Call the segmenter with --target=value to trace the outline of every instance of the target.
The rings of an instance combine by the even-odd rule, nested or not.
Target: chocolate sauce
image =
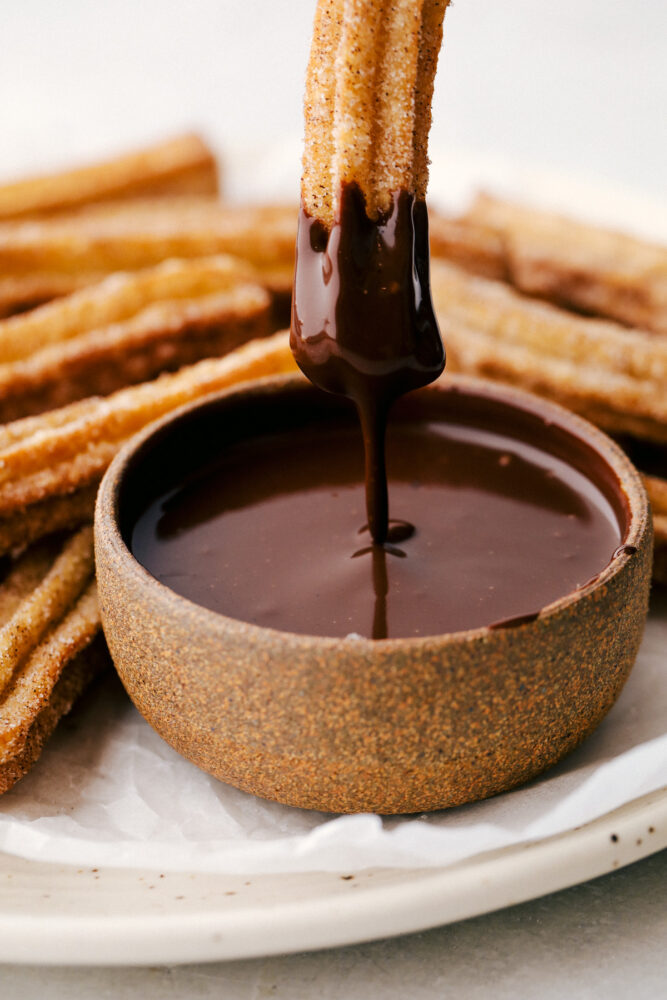
[[[353,399],[361,421],[365,451],[366,501],[368,522],[373,542],[382,543],[388,539],[388,498],[385,462],[385,436],[388,411],[397,397],[433,381],[444,369],[445,355],[430,296],[428,224],[426,204],[403,191],[395,194],[389,214],[376,220],[368,219],[363,193],[355,183],[342,186],[339,215],[330,231],[302,209],[299,221],[290,343],[297,363],[310,380],[321,388]]]
[[[599,487],[578,468],[592,467],[589,457],[570,462],[569,444],[561,445],[549,425],[529,427],[524,440],[511,436],[511,410],[490,408],[484,420],[457,423],[450,411],[470,407],[470,397],[439,391],[427,394],[449,408],[442,420],[437,407],[413,418],[403,406],[389,429],[387,457],[392,504],[391,541],[374,545],[364,524],[363,449],[352,412],[341,413],[342,402],[324,420],[309,391],[301,390],[297,406],[285,401],[249,404],[246,410],[180,434],[180,445],[166,439],[152,461],[164,478],[160,486],[146,485],[146,464],[141,465],[142,509],[132,514],[126,537],[136,558],[158,579],[188,599],[231,617],[281,630],[328,636],[358,635],[375,638],[425,636],[488,625],[516,624],[534,617],[544,606],[591,580],[609,563],[622,541],[619,513]],[[216,427],[242,426],[247,415],[256,414],[260,431],[225,444],[219,457],[194,461],[185,442],[216,440]]]

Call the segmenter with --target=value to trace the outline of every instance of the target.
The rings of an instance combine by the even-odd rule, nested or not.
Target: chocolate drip
[[[368,218],[363,195],[355,183],[342,186],[339,215],[330,232],[302,209],[299,222],[292,316],[291,345],[297,363],[309,379],[320,388],[352,398],[357,408],[363,433],[365,452],[367,518],[374,543],[387,541],[388,502],[385,460],[385,434],[388,411],[397,397],[433,381],[444,369],[445,355],[430,296],[427,205],[404,191],[395,193],[390,214],[375,221]]]

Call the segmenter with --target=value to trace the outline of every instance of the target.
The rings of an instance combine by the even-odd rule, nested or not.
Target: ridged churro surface
[[[241,381],[295,370],[286,332],[250,343],[220,359],[208,359],[152,381],[118,391],[106,398],[87,399],[36,417],[29,417],[0,427],[0,552],[9,550],[55,528],[92,518],[95,489],[112,458],[126,440],[148,423],[183,404]]]
[[[100,631],[100,623],[94,577],[92,528],[84,527],[68,538],[51,537],[37,544],[18,559],[0,586],[0,793],[6,790],[27,770],[38,756],[47,737],[96,670],[97,664],[83,655]]]
[[[223,355],[244,342],[269,334],[271,297],[266,290],[254,282],[250,265],[232,258],[219,256],[172,261],[136,272],[116,274],[96,285],[33,310],[0,322],[0,421],[12,420],[93,395],[103,395],[207,357]]]
[[[372,219],[390,212],[393,194],[401,190],[424,198],[428,179],[427,141],[431,122],[431,100],[447,0],[320,0],[317,6],[306,87],[302,202],[308,214],[330,227],[338,214],[340,190],[345,183],[357,183],[365,198],[367,215]]]
[[[6,220],[55,214],[85,205],[113,200],[152,196],[213,195],[218,191],[217,166],[214,155],[198,135],[186,134],[138,151],[128,153],[91,165],[20,180],[0,186],[0,219]]]
[[[667,247],[620,233],[481,193],[463,219],[474,227],[483,226],[497,233],[502,242],[505,261],[512,282],[525,293],[546,298],[575,309],[667,335]]]
[[[507,381],[544,395],[584,415],[610,432],[625,433],[667,444],[667,343],[658,341],[647,332],[629,331],[613,323],[584,318],[541,302],[527,299],[503,284],[472,276],[442,261],[432,262],[432,290],[438,319],[447,339],[450,369]]]

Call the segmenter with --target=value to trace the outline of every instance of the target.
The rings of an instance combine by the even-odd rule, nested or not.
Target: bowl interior
[[[143,439],[128,458],[118,484],[117,501],[118,524],[124,542],[130,549],[132,530],[140,514],[156,499],[167,494],[182,482],[203,475],[234,442],[294,431],[304,427],[356,425],[357,419],[353,406],[343,398],[325,394],[298,379],[281,379],[232,392],[195,406],[169,420]],[[498,431],[512,439],[538,446],[578,470],[598,488],[610,505],[618,523],[620,541],[626,541],[632,520],[623,469],[628,464],[621,452],[601,433],[576,417],[525,394],[503,391],[484,383],[457,380],[413,393],[398,403],[391,414],[389,433],[400,422],[436,422]]]

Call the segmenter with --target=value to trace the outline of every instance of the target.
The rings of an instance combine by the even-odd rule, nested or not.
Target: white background
[[[120,149],[192,127],[200,128],[223,150],[292,148],[301,131],[301,99],[314,0],[0,0],[0,176],[6,177]],[[594,883],[457,926],[390,942],[309,956],[175,970],[113,971],[0,969],[0,993],[17,998],[145,997],[330,998],[531,997],[650,998],[664,996],[667,860],[664,854]],[[589,182],[630,186],[640,194],[667,200],[667,4],[665,0],[457,0],[448,15],[435,99],[432,145],[441,155],[466,153],[507,164],[532,165],[570,174]]]
[[[5,175],[125,146],[195,125],[229,148],[275,144],[301,133],[301,97],[315,0],[0,0],[0,173]],[[432,148],[462,149],[632,186],[649,195],[667,197],[667,2],[658,0],[455,0],[446,17],[444,47],[436,86]]]

